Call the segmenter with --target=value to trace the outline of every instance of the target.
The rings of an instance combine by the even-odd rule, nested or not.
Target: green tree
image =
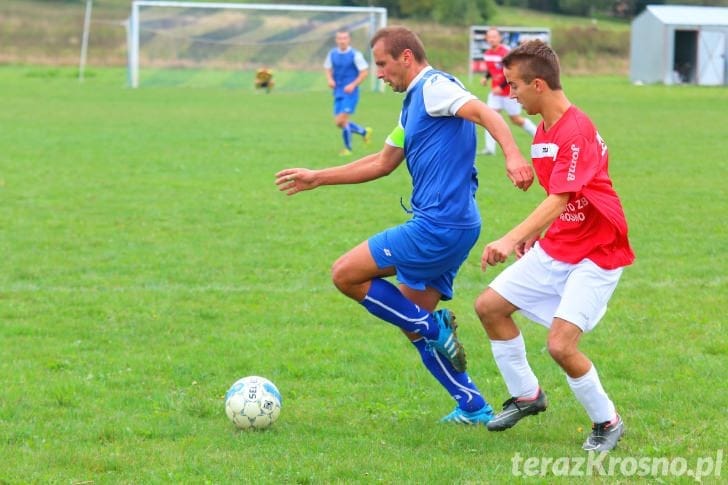
[[[398,0],[399,11],[402,17],[410,17],[433,20],[440,23],[452,25],[469,25],[483,22],[494,15],[497,7],[494,0]]]
[[[564,14],[580,16],[592,16],[597,12],[610,12],[616,2],[613,0],[594,0],[590,1],[582,0],[558,0],[558,12]]]
[[[399,8],[400,12],[403,17],[428,18],[431,16],[434,6],[436,0],[398,0]]]
[[[468,25],[484,23],[495,14],[497,8],[494,0],[433,0],[434,6],[432,12],[432,19],[440,23],[456,25]]]

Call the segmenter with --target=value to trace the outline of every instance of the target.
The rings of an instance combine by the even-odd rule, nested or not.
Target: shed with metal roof
[[[728,8],[667,5],[650,5],[632,21],[631,29],[630,64],[630,80],[635,83],[663,83],[668,85],[686,83],[704,85],[728,85]]]

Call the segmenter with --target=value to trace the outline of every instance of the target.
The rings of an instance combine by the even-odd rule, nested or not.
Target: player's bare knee
[[[482,293],[477,297],[474,305],[475,311],[485,329],[493,328],[498,320],[499,313],[497,308],[487,291]]]
[[[578,350],[573,342],[567,339],[562,338],[557,334],[549,334],[547,342],[547,348],[549,353],[556,362],[560,363],[565,361],[578,352]]]
[[[474,304],[474,308],[476,313],[482,322],[485,324],[484,320],[487,315],[488,308],[484,298],[484,294],[482,292],[476,299]]]
[[[342,256],[333,263],[331,270],[331,275],[332,281],[336,288],[343,292],[343,293],[347,293],[346,289],[348,288],[351,282],[348,280],[347,275],[348,273],[345,269],[346,264],[344,256]]]
[[[351,276],[356,272],[345,254],[333,264],[331,272],[332,282],[339,291],[345,295],[357,301],[361,301],[366,294],[362,281],[358,281]]]

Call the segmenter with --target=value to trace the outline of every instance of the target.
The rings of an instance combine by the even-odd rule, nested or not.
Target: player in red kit
[[[488,106],[499,112],[506,111],[512,123],[524,129],[532,137],[537,129],[531,120],[521,115],[521,106],[517,100],[510,98],[510,88],[503,72],[502,60],[510,51],[508,47],[502,43],[502,37],[499,31],[495,29],[489,29],[486,33],[486,41],[490,47],[483,53],[487,71],[486,76],[480,81],[483,86],[487,85],[489,78],[491,87],[487,100]],[[486,129],[485,134],[485,146],[481,153],[488,155],[496,154],[496,142]]]
[[[561,87],[558,56],[542,41],[530,41],[515,49],[502,60],[512,97],[518,100],[529,114],[540,114],[543,119],[539,125],[531,147],[531,157],[539,182],[547,193],[545,200],[528,216],[501,238],[486,245],[482,257],[482,269],[503,262],[514,251],[518,260],[502,272],[476,300],[475,308],[488,335],[495,360],[511,396],[504,404],[503,409],[487,426],[490,431],[501,431],[515,425],[521,418],[544,411],[547,405],[546,396],[528,363],[523,338],[511,315],[517,311],[548,328],[547,348],[550,354],[566,373],[568,384],[592,421],[592,431],[583,446],[585,450],[603,452],[614,448],[624,432],[624,423],[604,389],[593,363],[577,348],[580,338],[595,327],[606,311],[607,304],[625,267],[633,263],[634,255],[629,243],[624,211],[608,174],[608,147],[588,117],[568,100]]]

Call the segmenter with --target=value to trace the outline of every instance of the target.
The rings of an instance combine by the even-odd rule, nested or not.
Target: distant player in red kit
[[[486,34],[486,41],[490,46],[484,53],[484,59],[486,63],[486,76],[480,81],[483,86],[487,85],[489,78],[491,87],[487,100],[487,105],[498,112],[505,111],[509,116],[512,123],[522,128],[531,136],[535,135],[536,127],[530,119],[521,116],[521,106],[518,101],[509,97],[510,89],[503,72],[502,60],[509,52],[509,48],[503,44],[501,35],[497,29],[489,29]],[[495,155],[496,147],[496,142],[486,129],[485,134],[485,146],[481,153],[487,155]]]
[[[540,114],[542,118],[531,146],[531,157],[537,177],[548,196],[522,221],[501,238],[486,245],[482,257],[482,268],[504,262],[513,251],[519,259],[496,277],[476,301],[475,308],[491,342],[493,355],[511,396],[503,405],[503,410],[487,424],[489,430],[500,431],[510,428],[523,418],[546,410],[548,400],[527,360],[524,340],[512,317],[515,311],[548,328],[547,348],[552,357],[566,373],[568,385],[593,422],[592,430],[582,448],[588,451],[606,452],[614,448],[624,432],[624,423],[602,386],[595,365],[577,348],[580,338],[595,327],[604,314],[624,268],[633,262],[634,256],[628,240],[628,230],[623,208],[609,176],[607,146],[588,116],[571,104],[562,90],[558,57],[550,47],[540,41],[530,41],[516,48],[503,59],[504,71],[512,94],[529,114]]]

